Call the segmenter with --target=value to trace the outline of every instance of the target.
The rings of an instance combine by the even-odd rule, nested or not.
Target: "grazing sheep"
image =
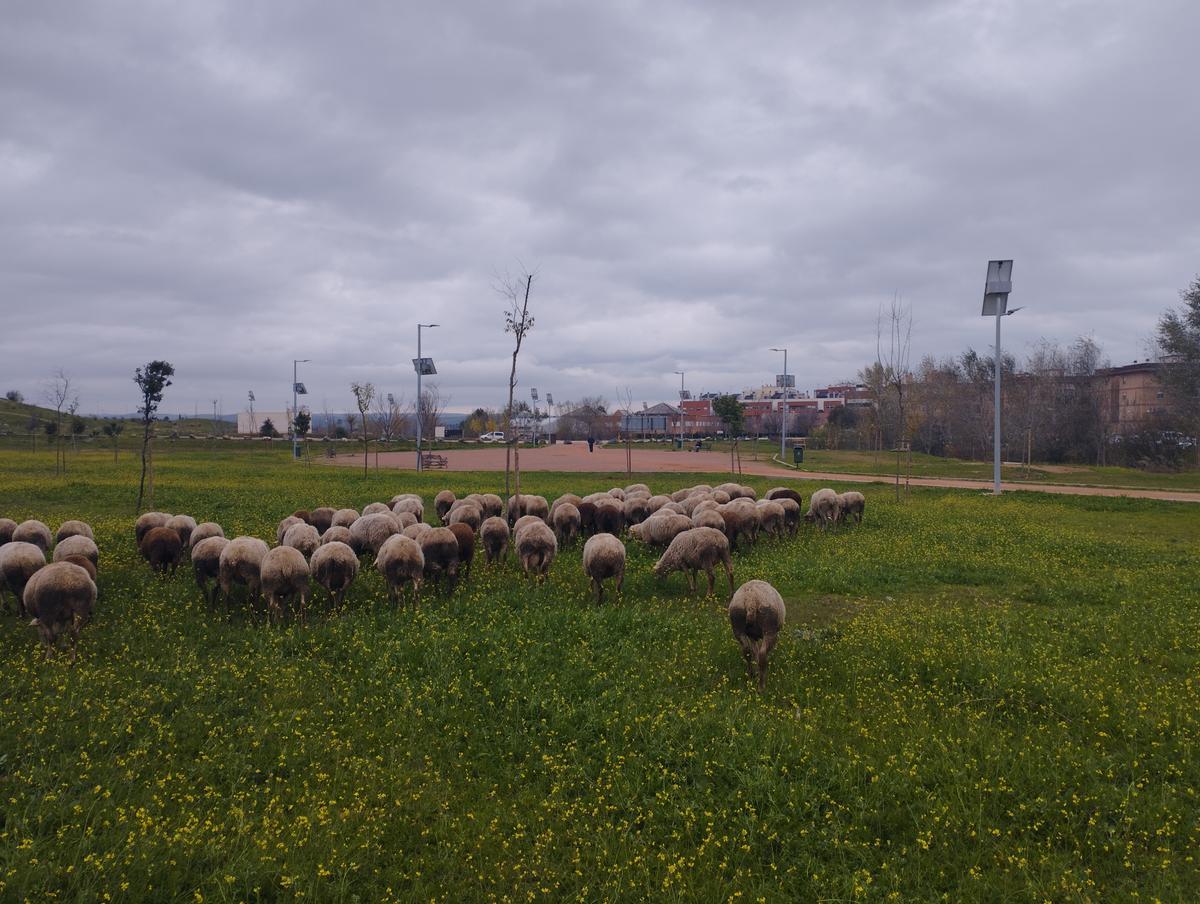
[[[62,561],[77,565],[85,570],[94,583],[96,583],[98,573],[96,565],[87,558],[79,555],[71,555],[63,558]]]
[[[398,514],[403,512],[407,512],[415,516],[418,521],[424,520],[424,506],[422,501],[418,498],[407,497],[394,502],[391,508],[392,512]]]
[[[649,516],[648,502],[650,497],[642,495],[627,494],[622,507],[624,524],[629,525],[641,523]]]
[[[545,497],[532,495],[515,495],[510,498],[508,506],[508,521],[513,524],[521,516],[529,514],[536,515],[544,521],[548,519],[549,507]]]
[[[724,534],[725,528],[725,521],[720,512],[714,509],[701,509],[694,513],[691,520],[694,527],[710,527],[719,530]]]
[[[769,500],[761,500],[755,505],[759,522],[759,529],[770,536],[781,536],[785,529],[785,513],[783,507],[777,502]]]
[[[727,504],[731,499],[729,494],[721,490],[715,490],[710,494],[710,499],[720,505]]]
[[[732,501],[718,510],[725,523],[725,533],[733,549],[737,549],[739,540],[745,538],[752,542],[756,540],[760,522],[757,511],[753,503],[747,501],[739,506],[736,501]]]
[[[37,546],[45,553],[49,550],[53,542],[53,537],[47,525],[35,518],[21,522],[15,529],[12,538],[12,542],[24,542],[31,543]]]
[[[650,488],[645,483],[637,483],[626,486],[624,489],[626,496],[632,493],[643,493],[646,497],[650,497],[652,494]]]
[[[192,531],[189,540],[189,544],[193,549],[201,540],[213,537],[224,537],[224,532],[222,527],[218,524],[214,522],[202,522],[195,527]]]
[[[422,535],[433,529],[431,525],[423,522],[419,522],[402,530],[401,534],[412,539],[419,540]]]
[[[140,546],[142,540],[146,533],[153,528],[165,526],[172,516],[170,514],[159,512],[148,512],[140,515],[135,523],[135,542]]]
[[[479,494],[478,503],[485,518],[502,516],[504,507],[502,498],[496,494],[487,493],[483,494]]]
[[[173,576],[182,557],[183,545],[177,532],[167,527],[155,527],[145,534],[139,548],[141,555],[149,564],[153,570],[163,575],[169,572]]]
[[[439,519],[444,525],[451,506],[456,502],[456,495],[451,491],[447,489],[437,493],[434,500],[435,511]]]
[[[804,516],[805,521],[811,523],[819,523],[821,528],[825,530],[837,523],[840,513],[837,495],[832,489],[824,488],[815,492],[810,499],[809,509]]]
[[[650,546],[661,547],[669,546],[677,535],[694,527],[692,520],[685,515],[672,511],[661,511],[640,524],[633,526],[630,530],[631,535]]]
[[[420,588],[425,569],[425,558],[419,541],[401,535],[390,536],[381,548],[375,562],[375,567],[383,577],[387,586],[389,600],[395,605],[404,599],[403,588],[405,584],[411,584],[413,591],[413,605],[415,609],[419,601]]]
[[[358,558],[349,544],[336,540],[326,540],[312,554],[309,564],[312,578],[316,583],[325,588],[330,595],[335,607],[339,609],[343,606],[346,591],[356,578],[360,567]]]
[[[586,536],[595,533],[595,520],[597,508],[595,503],[586,500],[582,500],[576,506],[580,516],[580,534]]]
[[[613,488],[606,492],[611,497],[621,502],[623,502],[625,498],[625,491],[621,488]]]
[[[603,600],[603,581],[610,578],[615,579],[615,589],[619,594],[623,587],[626,559],[626,551],[623,543],[614,534],[600,532],[587,540],[583,550],[582,565],[585,575],[589,577],[596,594],[596,601],[599,605]]]
[[[671,501],[661,506],[661,508],[655,513],[659,514],[668,513],[673,513],[682,515],[686,515],[686,512],[681,504],[673,501]]]
[[[782,497],[772,501],[780,505],[784,513],[784,526],[787,532],[792,535],[796,535],[801,517],[801,506],[793,499],[786,497]]]
[[[855,491],[848,491],[837,496],[838,508],[838,520],[847,521],[853,518],[856,524],[861,524],[865,508],[865,498],[862,493]]]
[[[647,517],[651,516],[659,511],[665,505],[672,502],[669,496],[660,494],[652,496],[646,500]]]
[[[693,494],[678,504],[682,507],[684,514],[690,516],[694,515],[696,510],[702,505],[710,503],[714,506],[717,505],[712,494]]]
[[[624,506],[622,502],[613,497],[597,499],[596,506],[596,512],[594,518],[594,529],[597,534],[603,532],[617,535],[625,528]]]
[[[339,542],[350,545],[351,536],[349,528],[341,526],[330,526],[322,535],[322,544],[328,543]]]
[[[374,502],[364,506],[361,512],[360,517],[372,514],[377,514],[393,511],[390,505],[380,502]]]
[[[516,521],[512,528],[512,536],[515,540],[523,529],[533,524],[544,523],[537,515],[524,515]]]
[[[174,515],[167,523],[165,527],[174,530],[179,534],[181,542],[184,546],[188,546],[191,534],[197,525],[195,519],[188,515]]]
[[[322,536],[331,527],[335,513],[334,508],[322,506],[312,510],[311,515],[311,523],[318,531]]]
[[[391,513],[380,512],[363,516],[356,520],[350,527],[350,546],[357,554],[376,553],[389,536],[402,532]]]
[[[703,499],[691,508],[690,512],[687,511],[687,507],[685,505],[685,513],[689,514],[694,517],[697,514],[703,511],[710,510],[715,512],[720,510],[721,504],[716,498],[715,492],[711,497]]]
[[[755,666],[757,666],[757,684],[760,691],[765,689],[769,655],[776,643],[779,633],[785,622],[786,611],[783,599],[774,587],[765,581],[752,580],[743,584],[732,596],[728,609],[733,634],[743,653],[751,680],[755,680]]]
[[[729,542],[723,533],[712,528],[698,527],[677,535],[654,567],[656,577],[664,578],[673,572],[682,570],[686,574],[690,591],[695,591],[695,575],[698,570],[703,570],[707,575],[709,596],[714,592],[714,565],[722,564],[727,574],[730,590],[733,591],[733,576]]]
[[[55,542],[58,543],[70,536],[83,536],[91,540],[95,540],[93,529],[85,522],[78,520],[69,520],[62,523],[55,535]]]
[[[338,526],[349,527],[361,516],[357,510],[350,508],[342,508],[335,512],[331,521],[331,526]]]
[[[398,522],[401,530],[414,524],[419,523],[419,519],[413,513],[405,511],[406,512],[393,513]]]
[[[286,532],[281,545],[288,546],[299,550],[306,559],[312,556],[315,551],[321,544],[321,538],[316,529],[307,523],[295,524]]]
[[[267,544],[259,538],[241,536],[233,539],[225,546],[220,555],[219,566],[219,579],[221,592],[227,604],[230,602],[233,585],[240,584],[246,586],[249,599],[253,601],[258,599],[261,587],[260,571],[262,562],[269,551]]]
[[[0,601],[3,601],[5,590],[15,596],[18,615],[26,616],[23,597],[27,583],[34,574],[46,565],[45,555],[41,548],[34,544],[22,541],[11,541],[0,547]]]
[[[552,515],[553,527],[560,545],[570,544],[580,534],[580,513],[576,506],[568,502],[557,506]]]
[[[221,553],[230,542],[222,536],[211,536],[200,539],[191,549],[191,557],[194,575],[197,585],[202,592],[205,602],[211,605],[215,604],[217,594],[219,590],[220,564]],[[211,593],[208,585],[212,581]]]
[[[583,501],[582,498],[572,493],[565,493],[556,498],[550,506],[548,519],[548,523],[553,525],[555,515],[558,508],[566,504],[570,504],[577,507]]]
[[[30,577],[24,589],[23,599],[26,612],[34,618],[31,624],[37,627],[42,641],[48,653],[55,650],[58,637],[64,630],[69,633],[72,661],[75,657],[80,629],[90,618],[96,601],[97,587],[84,569],[72,563],[58,562],[40,569]]]
[[[462,505],[458,505],[449,511],[447,519],[447,525],[462,524],[469,526],[473,532],[479,529],[483,520],[483,514],[479,507],[469,501]]]
[[[522,567],[527,574],[543,581],[557,553],[557,541],[552,531],[543,523],[535,523],[527,526],[515,535],[516,551]]]
[[[741,496],[742,486],[739,484],[731,482],[727,482],[720,485],[713,489],[728,493],[731,499],[738,498]]]
[[[52,558],[54,562],[63,561],[70,556],[81,556],[91,561],[93,565],[98,565],[99,550],[94,540],[80,534],[66,537],[56,545]]]
[[[457,583],[459,560],[459,545],[457,537],[448,527],[435,527],[423,533],[418,540],[424,557],[424,574],[427,579],[432,579],[434,586],[440,589],[442,578],[446,577],[449,590]]]
[[[480,531],[480,539],[484,548],[487,563],[491,564],[501,559],[507,550],[510,534],[509,527],[502,517],[492,516],[483,522]]]
[[[300,509],[293,512],[293,516],[300,519],[311,526],[312,522],[312,515],[310,511],[302,509]]]
[[[306,560],[299,550],[288,546],[281,546],[270,550],[262,560],[260,568],[261,588],[266,598],[269,619],[273,614],[276,622],[282,621],[285,602],[295,600],[299,606],[301,622],[305,621],[309,588],[310,571]]]
[[[792,488],[784,487],[775,487],[767,491],[765,499],[777,501],[784,498],[794,500],[798,506],[803,507],[803,498],[801,494]]]
[[[0,518],[0,545],[6,544],[12,541],[12,536],[18,524],[10,518]]]
[[[306,523],[303,520],[295,516],[287,516],[278,523],[276,535],[277,544],[282,544],[288,530],[294,526]]]
[[[470,525],[460,522],[456,522],[449,525],[448,529],[455,535],[459,545],[459,556],[460,570],[464,580],[469,578],[475,552],[475,532]]]

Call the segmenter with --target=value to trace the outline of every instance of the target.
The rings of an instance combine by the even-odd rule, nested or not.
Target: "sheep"
[[[684,515],[674,512],[668,512],[664,514],[660,512],[640,524],[633,526],[630,530],[631,535],[650,546],[667,547],[677,535],[694,527],[691,519]]]
[[[360,513],[360,517],[372,514],[377,514],[386,512],[390,512],[394,509],[389,505],[381,502],[373,502],[365,506]]]
[[[464,579],[469,578],[475,552],[475,532],[470,525],[460,522],[449,524],[448,528],[455,536],[459,545],[459,556],[460,570]]]
[[[765,690],[769,655],[776,643],[779,633],[785,622],[786,611],[783,599],[773,586],[763,580],[750,580],[739,587],[731,598],[728,609],[733,634],[743,653],[751,681],[755,680],[755,666],[757,666],[757,681],[759,692]]]
[[[350,546],[351,535],[348,527],[340,526],[331,526],[321,535],[322,544],[340,542]]]
[[[632,493],[644,493],[645,497],[650,497],[652,494],[648,485],[641,483],[637,483],[626,486],[624,489],[626,496]]]
[[[163,575],[169,572],[173,577],[182,556],[183,545],[177,532],[167,527],[155,527],[145,534],[139,548],[141,555],[149,564],[153,570]]]
[[[626,525],[631,525],[641,523],[650,515],[647,504],[649,497],[640,495],[627,494],[622,507],[623,511],[623,519]]]
[[[159,512],[148,512],[139,516],[135,523],[135,541],[139,547],[142,540],[146,533],[153,528],[165,526],[172,516],[170,514]]]
[[[90,619],[97,595],[96,585],[82,567],[65,561],[46,565],[30,577],[24,589],[23,599],[26,612],[33,617],[31,625],[36,626],[47,653],[55,650],[58,636],[65,630],[70,634],[71,658],[75,658],[80,629]]]
[[[727,504],[731,499],[730,495],[726,492],[721,490],[714,490],[710,495],[711,500],[719,504]]]
[[[322,536],[332,525],[335,511],[332,507],[322,506],[312,510],[311,515],[311,523],[318,531]]]
[[[357,510],[350,508],[342,508],[335,512],[331,521],[331,526],[338,526],[349,527],[361,516]]]
[[[249,599],[253,601],[258,599],[261,588],[260,570],[262,561],[269,551],[267,544],[260,539],[246,536],[239,536],[230,541],[221,552],[219,562],[219,580],[221,592],[227,604],[230,600],[233,586],[238,583],[246,586]]]
[[[312,578],[329,593],[335,607],[339,609],[343,606],[346,592],[358,574],[360,566],[358,558],[348,544],[337,540],[325,540],[312,554],[309,565]]]
[[[363,516],[356,520],[350,527],[350,546],[357,554],[376,553],[388,537],[401,532],[400,528],[391,513],[380,512]]]
[[[652,496],[646,500],[646,505],[647,517],[656,513],[666,504],[672,502],[671,497],[662,494]]]
[[[486,556],[486,563],[491,564],[501,559],[507,550],[510,534],[509,528],[504,519],[493,515],[483,522],[480,531],[480,539],[483,545]]]
[[[451,491],[447,489],[437,492],[434,501],[435,512],[444,525],[451,506],[456,502],[456,495]]]
[[[734,500],[718,510],[725,522],[725,533],[729,540],[732,548],[736,549],[740,539],[745,538],[752,542],[756,540],[760,523],[758,513],[754,504],[747,500],[739,504],[738,500]]]
[[[720,512],[714,509],[703,509],[697,511],[691,518],[693,527],[710,527],[719,530],[724,534],[725,528],[725,522]]]
[[[478,502],[484,517],[500,517],[503,513],[503,500],[496,494],[485,493],[479,495]]]
[[[221,553],[230,541],[222,536],[211,536],[200,539],[191,549],[191,558],[195,580],[207,604],[214,605],[219,589],[220,563]],[[213,581],[211,593],[208,586],[209,580]]]
[[[66,537],[56,545],[52,558],[54,562],[62,561],[71,556],[81,556],[91,561],[93,565],[98,565],[99,550],[94,540],[81,534]]]
[[[549,517],[549,506],[544,497],[533,495],[515,495],[510,498],[508,506],[508,521],[513,524],[519,517],[528,514],[536,515],[544,521]]]
[[[803,507],[803,498],[801,494],[792,488],[784,487],[775,487],[767,491],[764,499],[777,501],[780,499],[786,498],[795,501],[798,506]]]
[[[35,518],[21,522],[15,529],[12,538],[12,542],[27,542],[38,546],[44,553],[49,550],[53,542],[53,537],[47,525]]]
[[[482,524],[483,518],[481,510],[472,503],[468,502],[453,509],[448,513],[447,525],[464,524],[470,527],[473,532],[478,530]]]
[[[321,544],[321,539],[316,529],[308,524],[303,523],[294,525],[286,532],[281,545],[287,546],[297,549],[307,558],[311,557],[315,551]]]
[[[224,532],[222,527],[218,524],[214,522],[202,522],[195,527],[191,532],[189,540],[189,544],[193,550],[200,541],[213,537],[224,537]]]
[[[277,526],[276,537],[277,544],[282,544],[288,530],[294,526],[306,523],[299,518],[291,515],[281,520]]]
[[[784,515],[784,527],[787,532],[792,535],[796,535],[801,517],[801,506],[793,499],[789,497],[782,497],[771,501],[775,502],[783,509]]]
[[[588,539],[583,550],[582,565],[585,575],[590,578],[596,594],[596,604],[603,602],[603,581],[610,578],[615,579],[615,589],[619,594],[623,587],[626,559],[625,545],[615,536],[609,533],[600,532]]]
[[[769,500],[762,500],[757,503],[756,508],[759,521],[759,527],[763,532],[772,536],[781,536],[785,529],[785,513],[783,507],[777,502]]]
[[[661,579],[676,571],[683,570],[686,574],[690,591],[695,591],[695,573],[702,569],[707,574],[709,595],[714,593],[714,565],[721,563],[727,574],[730,590],[733,591],[733,576],[729,542],[723,533],[712,528],[698,527],[684,532],[676,536],[654,567],[654,574]]]
[[[576,506],[580,516],[580,534],[586,536],[595,533],[595,518],[597,509],[595,503],[586,500],[582,500]]]
[[[433,529],[431,525],[423,522],[419,522],[408,527],[401,531],[402,535],[418,541],[422,535]]]
[[[543,581],[557,553],[557,541],[552,531],[543,523],[535,523],[528,526],[514,536],[518,557],[525,572],[539,581]]]
[[[309,510],[299,509],[292,513],[293,516],[298,518],[307,524],[312,525],[312,514]]]
[[[413,493],[401,493],[393,496],[390,501],[393,505],[398,502],[405,500],[413,500],[423,506],[424,502],[423,497],[419,494]]]
[[[15,596],[18,614],[23,617],[26,615],[23,596],[27,583],[34,574],[46,565],[45,555],[41,548],[34,544],[22,541],[11,541],[0,547],[0,601],[3,601],[5,590]]]
[[[277,622],[282,621],[284,601],[296,600],[299,606],[301,622],[305,620],[309,588],[310,571],[306,560],[300,551],[288,546],[280,546],[268,551],[261,562],[260,571],[261,588],[266,598],[269,619],[273,613]]]
[[[599,499],[596,503],[596,512],[594,518],[594,528],[597,533],[604,532],[618,534],[625,528],[625,521],[623,503],[612,497]]]
[[[179,536],[183,546],[189,546],[190,535],[197,525],[195,519],[188,515],[181,515],[177,514],[170,519],[165,526],[169,529],[175,530]]]
[[[18,524],[10,518],[0,518],[0,545],[6,544],[12,541],[12,536]]]
[[[611,497],[621,502],[623,502],[625,498],[625,491],[621,488],[612,488],[606,493]]]
[[[375,563],[375,567],[383,577],[387,586],[389,600],[395,605],[403,600],[403,584],[411,583],[413,590],[413,605],[415,609],[419,601],[420,588],[425,569],[425,558],[419,542],[403,535],[396,535],[388,538],[379,551]]]
[[[70,536],[83,536],[90,540],[95,540],[93,529],[85,522],[77,520],[69,520],[62,523],[55,535],[55,543],[58,543]]]
[[[98,571],[96,565],[86,557],[78,555],[69,555],[60,560],[62,561],[77,565],[85,570],[93,582],[96,583]]]
[[[577,507],[583,501],[582,498],[572,493],[565,493],[556,498],[549,508],[549,523],[553,524],[555,514],[558,508],[566,504],[570,504]]]
[[[718,504],[713,499],[711,494],[693,494],[678,504],[683,508],[684,515],[692,516],[700,505],[710,502],[714,505]]]
[[[424,506],[422,501],[418,498],[407,497],[394,502],[391,508],[392,512],[398,514],[403,512],[407,512],[415,516],[418,521],[424,520]]]
[[[421,534],[418,540],[424,557],[424,576],[433,580],[434,586],[440,588],[442,578],[446,576],[450,590],[457,582],[459,559],[459,543],[454,533],[446,527],[434,527]]]
[[[414,524],[419,523],[419,520],[414,513],[406,512],[393,513],[398,522],[401,530]]]
[[[552,515],[553,527],[560,545],[566,545],[574,541],[580,531],[580,513],[576,506],[568,502],[557,506]]]
[[[804,515],[804,520],[809,523],[819,522],[822,529],[826,530],[838,521],[840,510],[836,493],[830,488],[822,488],[811,495],[808,512]]]
[[[663,505],[658,510],[655,514],[672,513],[686,515],[686,512],[681,504],[673,501],[670,501]]]
[[[716,498],[715,492],[713,495],[702,500],[691,508],[690,513],[685,506],[685,513],[689,514],[694,517],[697,514],[703,511],[710,510],[715,512],[720,510],[722,504]]]
[[[537,515],[522,515],[515,523],[512,528],[512,537],[515,539],[524,528],[532,524],[545,523]]]
[[[838,520],[847,521],[853,518],[856,524],[861,524],[865,508],[865,498],[862,493],[855,491],[848,491],[837,496],[838,508]]]

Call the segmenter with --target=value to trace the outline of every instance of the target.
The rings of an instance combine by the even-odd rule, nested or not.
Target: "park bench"
[[[422,467],[425,469],[446,469],[448,465],[448,460],[446,456],[433,453],[422,453]]]

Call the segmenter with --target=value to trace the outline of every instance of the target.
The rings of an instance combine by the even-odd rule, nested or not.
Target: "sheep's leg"
[[[704,569],[706,574],[708,585],[708,595],[710,596],[714,595],[714,572],[712,566],[705,564]]]
[[[731,559],[727,554],[723,558],[723,565],[727,575],[729,587],[731,594],[734,592],[734,580]]]
[[[622,593],[623,591],[624,571],[622,570],[616,577],[615,589],[617,593]]]
[[[695,580],[695,569],[690,568],[685,570],[685,573],[690,591],[694,593],[696,589]]]
[[[597,605],[601,604],[603,600],[603,586],[601,581],[593,576],[592,581],[593,588],[595,592]]]

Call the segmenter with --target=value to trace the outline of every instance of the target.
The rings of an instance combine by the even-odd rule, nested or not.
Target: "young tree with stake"
[[[731,394],[719,396],[713,400],[713,411],[722,421],[725,427],[727,437],[732,437],[731,454],[731,470],[737,474],[739,470],[737,463],[738,449],[738,440],[744,428],[744,410],[738,398]]]
[[[375,395],[375,388],[371,382],[364,383],[352,382],[351,388],[356,400],[362,432],[362,437],[364,445],[364,477],[368,472],[368,462],[369,440],[368,427],[369,423],[368,412]]]
[[[513,495],[519,495],[519,445],[512,433],[512,418],[514,411],[514,398],[517,361],[523,340],[534,325],[534,317],[528,312],[528,304],[534,273],[528,272],[517,278],[506,278],[497,287],[497,291],[509,302],[505,315],[505,332],[513,334],[515,341],[508,388],[508,400],[505,413],[506,460],[505,483],[505,498],[509,498],[510,457],[515,478]]]
[[[134,380],[140,389],[142,397],[138,412],[143,428],[143,435],[141,459],[142,465],[137,504],[137,511],[141,511],[145,496],[147,471],[150,475],[150,497],[153,497],[153,476],[151,443],[153,426],[158,407],[162,400],[165,389],[173,384],[170,378],[176,373],[170,362],[156,360],[136,369]]]

